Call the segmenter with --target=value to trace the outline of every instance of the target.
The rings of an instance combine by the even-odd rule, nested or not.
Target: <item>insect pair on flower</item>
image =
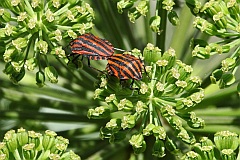
[[[107,73],[111,76],[114,76],[121,80],[119,81],[125,80],[132,79],[132,81],[130,87],[132,90],[132,86],[134,82],[134,80],[141,80],[142,78],[142,68],[144,67],[141,59],[129,54],[114,54],[114,50],[120,50],[118,49],[113,47],[113,45],[108,41],[104,39],[97,37],[90,33],[87,33],[82,35],[70,42],[71,51],[72,53],[67,56],[68,60],[73,62],[73,63],[77,65],[76,61],[81,55],[81,58],[86,57],[88,61],[88,66],[92,68],[94,68],[90,65],[90,60],[107,60],[108,62],[106,69]],[[94,69],[101,71],[95,68]],[[72,57],[72,59],[69,58]]]

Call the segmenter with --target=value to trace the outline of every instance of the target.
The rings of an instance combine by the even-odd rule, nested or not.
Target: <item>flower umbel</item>
[[[25,129],[21,128],[16,131],[15,133],[15,130],[11,130],[6,133],[2,142],[0,142],[0,159],[59,159],[80,160],[81,158],[72,151],[71,150],[67,152],[66,151],[67,148],[69,143],[68,139],[66,139],[60,136],[58,136],[55,132],[47,130],[43,135],[39,133],[32,131],[28,131],[28,133]],[[59,157],[57,158],[52,158],[54,157]]]
[[[69,41],[77,35],[87,32],[93,27],[92,21],[94,18],[94,14],[90,5],[81,0],[71,1],[50,0],[46,2],[38,0],[28,1],[30,0],[20,1],[16,1],[6,0],[0,4],[0,54],[3,54],[3,57],[6,64],[4,71],[5,74],[9,75],[10,79],[16,84],[24,77],[26,69],[33,71],[38,65],[38,73],[44,73],[45,68],[50,66],[47,55],[53,55],[57,58],[65,58],[65,51],[60,46],[64,44],[63,38]],[[51,83],[56,83],[58,79],[54,80],[49,79]],[[45,79],[42,79],[41,85],[43,87]],[[39,84],[38,80],[36,84]]]
[[[204,126],[204,122],[201,118],[197,117],[195,113],[188,111],[191,109],[202,101],[204,96],[203,89],[199,88],[202,80],[196,76],[190,76],[193,70],[191,66],[185,64],[179,60],[176,60],[175,51],[171,48],[163,53],[162,53],[160,49],[148,43],[143,52],[145,66],[147,66],[147,75],[143,73],[143,79],[140,81],[135,80],[132,88],[138,88],[139,92],[129,89],[128,87],[132,80],[125,81],[125,83],[120,84],[118,79],[115,77],[109,77],[107,83],[104,85],[99,84],[100,88],[96,89],[95,98],[104,101],[107,105],[103,107],[100,115],[97,109],[90,109],[88,113],[88,118],[104,118],[111,115],[110,113],[116,113],[121,112],[120,116],[116,117],[112,116],[110,121],[101,130],[101,138],[109,138],[112,143],[123,139],[127,136],[125,130],[129,131],[134,130],[134,132],[130,132],[131,136],[130,143],[133,147],[135,153],[139,153],[144,152],[146,145],[144,138],[148,136],[154,136],[156,140],[154,155],[160,157],[165,156],[164,142],[168,141],[170,145],[170,139],[167,134],[168,127],[163,124],[167,122],[175,131],[176,136],[185,143],[192,144],[196,141],[192,133],[186,130],[184,123],[185,120],[190,128],[201,128]],[[132,54],[142,54],[134,49]],[[161,151],[156,149],[161,147]]]
[[[240,33],[240,21],[239,14],[240,6],[239,1],[233,0],[220,1],[212,0],[207,1],[205,4],[201,5],[201,2],[197,0],[188,0],[187,3],[190,9],[196,16],[196,17],[193,23],[193,26],[198,29],[202,32],[207,34],[210,36],[215,36],[219,38],[218,41],[210,43],[209,44],[203,40],[193,40],[195,44],[192,45],[193,50],[192,53],[193,56],[203,59],[208,59],[213,55],[230,53],[222,62],[221,67],[212,72],[211,81],[213,83],[218,83],[219,87],[222,88],[228,87],[234,83],[235,83],[235,76],[240,65],[239,61],[240,39],[239,41]]]

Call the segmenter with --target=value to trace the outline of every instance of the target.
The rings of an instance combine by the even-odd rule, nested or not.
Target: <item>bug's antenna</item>
[[[126,50],[121,49],[117,48],[114,48],[114,50],[121,51],[121,52],[125,52]]]

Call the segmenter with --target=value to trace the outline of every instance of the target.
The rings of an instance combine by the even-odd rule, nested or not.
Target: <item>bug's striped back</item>
[[[142,78],[142,70],[143,66],[142,61],[138,58],[132,55],[128,54],[116,54],[108,58],[108,63],[106,69],[109,75],[111,75],[115,76],[121,80],[133,79],[137,80],[141,80]]]
[[[97,37],[90,33],[87,33],[82,35],[70,42],[71,49],[72,53],[73,53],[85,56],[90,59],[94,60],[98,60],[107,59],[107,57],[112,56],[114,52],[114,48],[110,42],[104,39]]]

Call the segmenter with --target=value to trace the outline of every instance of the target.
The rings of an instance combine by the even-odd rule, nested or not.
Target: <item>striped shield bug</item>
[[[77,67],[77,65],[75,62],[81,55],[83,60],[83,57],[86,57],[88,60],[88,66],[92,68],[90,64],[90,60],[104,60],[113,55],[114,51],[114,48],[112,44],[108,41],[104,39],[97,37],[90,33],[86,33],[78,37],[70,42],[71,51],[72,53],[67,56],[67,57],[70,62],[70,57],[73,56],[73,59],[71,60]],[[95,69],[99,71],[98,69],[94,68]]]
[[[120,79],[120,81],[123,80],[133,79],[130,85],[130,89],[133,89],[132,86],[134,82],[134,80],[141,80],[142,78],[142,68],[144,68],[144,66],[141,59],[129,54],[115,54],[107,59],[108,61],[108,65],[107,63],[106,69],[109,75],[114,76]]]

